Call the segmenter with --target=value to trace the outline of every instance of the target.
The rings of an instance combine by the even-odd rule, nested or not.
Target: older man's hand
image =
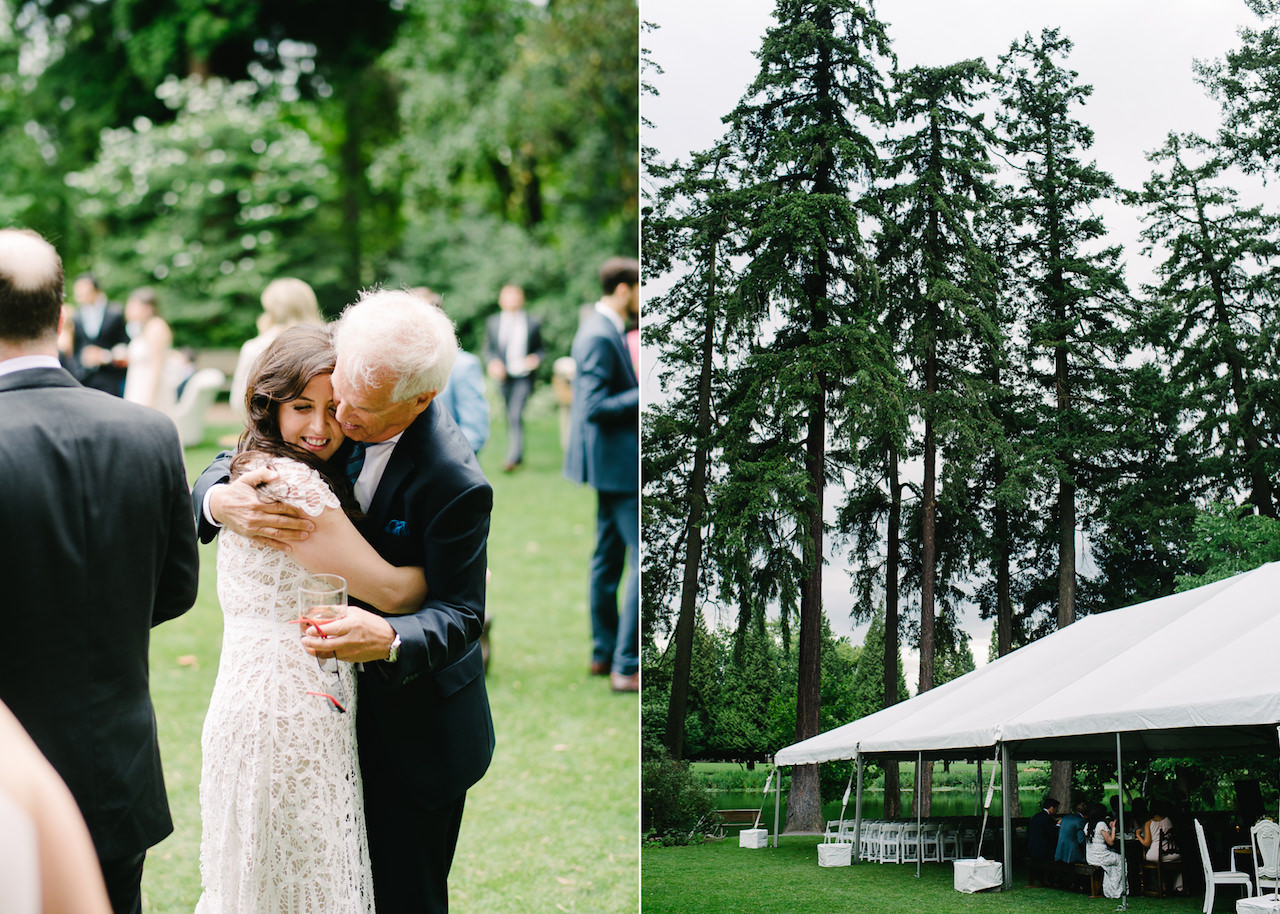
[[[265,545],[286,551],[290,550],[290,543],[302,540],[315,530],[315,523],[303,515],[296,507],[268,499],[257,487],[278,477],[276,471],[270,467],[262,467],[244,474],[234,481],[211,489],[209,497],[209,512],[213,519],[228,529]]]
[[[386,660],[396,633],[384,617],[357,606],[347,606],[346,615],[323,624],[324,638],[314,634],[314,627],[307,627],[301,640],[302,645],[306,651],[322,659],[335,657],[339,660],[353,663]]]

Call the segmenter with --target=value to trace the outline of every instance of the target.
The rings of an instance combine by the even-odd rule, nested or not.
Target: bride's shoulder
[[[317,516],[326,508],[336,508],[340,506],[338,498],[317,470],[302,461],[287,457],[260,455],[252,455],[246,462],[246,468],[268,465],[277,473],[276,479],[262,486],[263,493],[275,500],[296,506],[310,515]]]

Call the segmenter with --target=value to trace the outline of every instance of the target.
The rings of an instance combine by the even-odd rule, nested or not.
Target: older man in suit
[[[447,912],[447,878],[458,838],[466,791],[486,772],[495,746],[480,641],[485,612],[486,548],[493,494],[464,435],[435,399],[448,377],[458,348],[451,323],[439,308],[405,291],[378,291],[348,308],[333,330],[338,362],[331,378],[343,433],[358,444],[349,468],[355,475],[355,495],[367,515],[366,536],[382,556],[394,564],[425,567],[429,591],[420,611],[388,618],[359,606],[326,627],[326,638],[303,638],[307,650],[365,665],[358,681],[358,739],[376,903],[380,914]],[[194,491],[203,540],[212,539],[218,523],[281,548],[315,527],[286,506],[261,503],[253,487],[263,470],[226,485],[225,454],[199,480]]]
[[[27,649],[11,651],[0,668],[0,695],[71,789],[90,830],[115,914],[141,911],[141,875],[146,850],[172,832],[149,687],[148,649],[151,627],[188,610],[197,593],[198,558],[181,446],[173,422],[158,412],[82,386],[59,365],[57,344],[63,296],[63,267],[55,249],[35,233],[7,228],[0,231],[0,552],[5,573],[6,639]]]
[[[639,689],[639,424],[639,384],[625,336],[627,322],[638,317],[639,263],[631,258],[610,258],[600,269],[603,296],[581,323],[570,350],[576,364],[571,408],[570,439],[563,472],[570,480],[591,485],[598,493],[597,542],[591,566],[589,595],[593,637],[592,675],[609,675],[613,691],[631,692]],[[621,617],[618,611],[617,592],[629,549],[631,566]]]

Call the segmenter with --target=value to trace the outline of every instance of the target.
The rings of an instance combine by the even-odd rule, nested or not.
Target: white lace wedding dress
[[[220,665],[202,736],[203,764],[200,791],[202,826],[200,861],[203,890],[196,914],[313,914],[375,911],[355,739],[355,682],[351,664],[339,663],[339,674],[325,673],[300,645],[295,587],[308,573],[284,552],[257,545],[227,529],[222,531],[217,555],[218,593],[225,620]],[[270,461],[280,475],[269,492],[314,516],[339,502],[317,473],[300,462],[275,458]],[[348,713],[333,713],[326,699],[306,693],[312,691],[332,693],[340,678]]]

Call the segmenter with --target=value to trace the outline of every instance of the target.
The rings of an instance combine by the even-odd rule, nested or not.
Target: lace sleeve
[[[262,493],[273,500],[293,505],[311,516],[318,516],[327,508],[340,508],[340,501],[316,470],[299,461],[280,457],[268,458],[264,456],[254,458],[247,464],[246,469],[269,464],[278,474],[277,479],[260,487]]]

